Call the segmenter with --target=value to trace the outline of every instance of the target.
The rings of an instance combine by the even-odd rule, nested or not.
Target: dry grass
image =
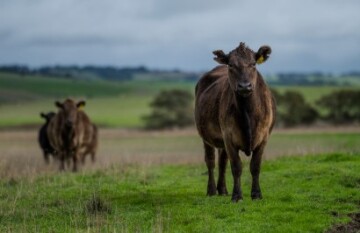
[[[203,163],[203,150],[201,140],[194,129],[167,131],[151,132],[131,130],[115,129],[100,129],[100,140],[96,163],[92,164],[87,157],[87,163],[82,167],[82,171],[104,169],[114,166],[126,166],[130,164],[139,164],[145,167],[155,164],[186,164]],[[360,140],[360,129],[357,127],[350,127],[346,128],[299,129],[287,130],[276,130],[270,140],[265,153],[264,158],[269,159],[285,155],[300,155],[333,152],[360,152],[360,146],[350,142],[349,140]],[[18,129],[13,131],[0,131],[0,179],[5,178],[9,180],[19,177],[26,177],[32,179],[41,174],[50,174],[58,172],[58,166],[57,162],[53,160],[50,165],[46,165],[43,159],[42,154],[37,141],[37,130],[22,130]],[[340,135],[353,135],[349,139]],[[247,159],[244,155],[242,158]]]

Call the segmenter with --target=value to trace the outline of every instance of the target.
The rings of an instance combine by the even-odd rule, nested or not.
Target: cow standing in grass
[[[55,115],[55,113],[54,112],[50,112],[46,114],[44,113],[40,113],[40,116],[45,119],[45,123],[41,127],[38,134],[38,141],[41,149],[42,149],[45,162],[48,164],[49,162],[49,156],[50,154],[54,154],[54,150],[49,141],[49,138],[47,133],[47,129],[50,121]]]
[[[89,143],[86,144],[85,151],[81,156],[82,165],[83,163],[84,165],[86,158],[87,154],[88,155],[92,156],[91,157],[92,162],[95,162],[96,158],[96,154],[98,145],[98,130],[96,125],[92,124],[93,130],[92,138]]]
[[[65,161],[72,159],[73,163],[73,172],[77,171],[78,167],[78,161],[84,159],[85,153],[87,153],[90,148],[94,148],[94,153],[93,158],[95,158],[95,153],[96,147],[90,146],[95,142],[97,146],[97,136],[93,135],[97,133],[96,127],[91,122],[88,116],[80,109],[85,106],[85,101],[74,102],[72,99],[67,99],[62,103],[56,101],[55,104],[59,110],[57,114],[52,119],[49,124],[47,132],[48,132],[50,143],[54,149],[60,161],[60,170],[65,170]]]
[[[205,159],[208,170],[208,176],[207,196],[215,195],[217,191],[219,195],[227,195],[227,191],[225,179],[225,171],[228,159],[230,159],[233,181],[232,201],[236,202],[242,199],[241,179],[242,165],[239,155],[239,150],[243,151],[247,156],[252,155],[250,165],[250,169],[252,176],[252,184],[251,195],[252,199],[258,199],[262,198],[259,182],[259,178],[262,155],[275,121],[275,102],[269,89],[265,83],[260,73],[256,70],[256,65],[266,61],[271,51],[270,46],[262,46],[256,53],[248,48],[243,42],[238,47],[227,54],[220,50],[214,51],[215,60],[222,65],[215,68],[203,76],[197,84],[196,89],[195,118],[198,131],[203,140],[205,152]],[[215,148],[218,148],[219,158],[219,174],[217,186],[215,184],[214,174],[215,160]]]

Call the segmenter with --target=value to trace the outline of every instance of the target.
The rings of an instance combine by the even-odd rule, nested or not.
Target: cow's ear
[[[83,101],[79,101],[76,106],[77,106],[78,110],[79,109],[83,108],[86,104],[86,102],[82,100]]]
[[[55,106],[62,109],[63,108],[63,104],[58,101],[55,101]]]
[[[46,115],[45,114],[41,112],[40,114],[40,118],[41,117],[46,119]]]
[[[271,50],[270,46],[265,45],[261,47],[260,47],[258,51],[255,55],[256,63],[259,64],[260,64],[266,61],[269,57],[269,54],[270,56],[272,50]]]
[[[221,50],[216,50],[214,51],[213,52],[214,56],[215,54],[214,60],[218,62],[219,64],[223,64],[227,65],[229,60],[228,55],[227,55]]]

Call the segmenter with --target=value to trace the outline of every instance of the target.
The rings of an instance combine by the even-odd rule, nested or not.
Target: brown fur
[[[239,155],[239,149],[249,156],[252,154],[250,169],[253,177],[251,197],[254,199],[262,198],[259,182],[260,167],[262,154],[275,121],[275,103],[271,93],[264,81],[260,73],[255,69],[255,61],[265,61],[271,52],[270,46],[262,46],[256,54],[242,43],[239,47],[232,51],[227,55],[220,50],[214,51],[216,61],[224,65],[218,66],[203,76],[199,81],[196,87],[195,119],[198,131],[203,140],[205,152],[205,159],[208,169],[209,178],[208,183],[207,194],[212,195],[216,194],[216,189],[221,196],[227,194],[225,178],[225,172],[227,160],[230,159],[234,183],[232,199],[235,202],[242,199],[242,193],[240,179],[242,168],[241,161]],[[215,163],[214,148],[218,148],[219,158],[219,175],[217,187],[215,187],[214,171]],[[258,60],[261,56],[263,60]]]
[[[77,103],[70,99],[66,99],[63,103],[57,102],[55,103],[59,110],[57,114],[51,119],[47,130],[51,146],[53,147],[57,156],[60,160],[60,170],[64,170],[65,166],[64,164],[66,160],[73,159],[73,171],[77,171],[77,166],[78,160],[83,159],[87,153],[93,153],[94,158],[97,145],[97,130],[91,122],[88,116],[80,108],[86,104],[83,100]]]
[[[98,145],[98,129],[96,125],[92,124],[93,128],[93,132],[91,141],[86,145],[86,149],[84,153],[83,152],[81,160],[84,165],[86,157],[88,155],[92,156],[91,157],[92,162],[95,162],[96,158],[96,153]]]

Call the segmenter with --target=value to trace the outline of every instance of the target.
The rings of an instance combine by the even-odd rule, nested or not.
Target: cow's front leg
[[[262,195],[259,182],[260,169],[261,165],[262,156],[266,143],[267,142],[264,142],[258,146],[253,152],[253,153],[250,164],[250,169],[252,177],[252,182],[251,197],[253,200],[258,199],[262,199]]]
[[[239,156],[238,151],[235,146],[232,146],[234,145],[228,143],[227,145],[226,143],[226,152],[230,160],[232,173],[233,177],[233,186],[232,201],[234,202],[238,202],[238,201],[243,199],[242,195],[241,182],[240,178],[241,178],[242,169],[242,165],[241,160]]]
[[[228,158],[225,149],[219,149],[218,152],[219,159],[218,157],[219,165],[219,174],[217,186],[218,194],[221,195],[227,195],[228,193],[226,186],[226,182],[225,175]]]
[[[80,154],[79,150],[75,149],[73,152],[72,156],[73,162],[73,172],[77,172],[78,170],[78,158]]]
[[[59,171],[60,169],[60,171],[64,171],[65,169],[65,154],[63,153],[59,153],[60,163]]]

